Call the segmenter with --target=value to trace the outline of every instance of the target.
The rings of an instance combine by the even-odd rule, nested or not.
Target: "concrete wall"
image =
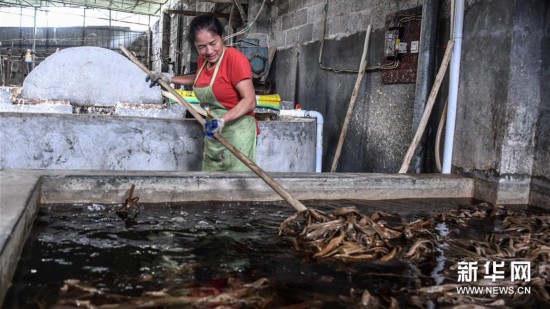
[[[329,171],[357,75],[357,74],[336,73],[322,70],[319,66],[320,41],[322,38],[325,0],[296,1],[292,0],[280,0],[273,3],[271,9],[272,32],[277,52],[272,73],[276,87],[276,91],[285,99],[301,104],[303,109],[320,111],[325,118],[324,150],[323,171]],[[412,130],[415,84],[382,85],[381,80],[382,72],[369,72],[364,77],[356,103],[337,172],[397,172],[401,164],[413,134]],[[358,69],[362,53],[366,30],[369,24],[373,26],[368,54],[369,67],[380,65],[383,60],[383,43],[385,18],[388,14],[417,6],[417,1],[406,1],[392,2],[370,1],[328,1],[325,41],[323,52],[323,65],[329,67]]]
[[[541,205],[545,204],[550,206],[550,112],[550,82],[549,84],[550,76],[550,53],[548,52],[550,49],[550,10],[547,3],[546,12],[546,23],[544,28],[542,48],[544,52],[542,54],[541,91],[541,100],[535,132],[535,152],[533,170],[533,177],[531,187],[530,203]]]
[[[172,119],[94,115],[0,112],[0,169],[70,169],[103,170],[200,171],[202,162],[203,136],[199,125],[192,119]],[[261,133],[258,142],[257,164],[268,172],[315,172],[315,152],[316,130],[315,120],[303,119],[294,121],[280,121],[260,122]]]
[[[414,101],[414,84],[386,86],[381,84],[381,73],[374,73],[365,75],[355,107],[341,157],[338,171],[355,172],[396,172],[399,168],[411,138],[412,112]],[[278,50],[275,62],[275,68],[277,91],[283,97],[302,105],[302,109],[319,111],[325,119],[323,144],[328,146],[324,149],[323,171],[328,171],[330,167],[357,75],[353,74],[341,74],[320,70],[318,62],[319,42],[291,49]],[[352,64],[359,64],[364,37],[364,32],[338,40],[327,40],[324,47],[325,61],[338,68],[348,67]],[[372,39],[377,38],[381,39],[383,34],[380,30],[371,35]],[[371,57],[376,59],[376,53],[371,53]],[[334,58],[329,55],[340,55]]]
[[[186,125],[181,121],[107,116],[44,114],[31,114],[1,113],[0,135],[3,145],[0,157],[0,167],[8,169],[16,168],[23,169],[76,169],[109,170],[200,170],[201,151],[200,130],[194,126]]]
[[[482,1],[466,0],[466,11],[456,134],[453,165],[454,170],[477,178],[476,196],[495,202],[522,203],[537,200],[536,204],[549,203],[549,139],[548,82],[548,42],[548,1],[539,0],[523,1]],[[278,49],[272,74],[278,92],[284,98],[301,104],[302,108],[317,110],[325,116],[324,154],[323,171],[329,169],[357,74],[338,74],[321,70],[318,64],[324,1],[303,1],[281,0],[274,2],[271,8],[272,31],[275,44]],[[397,172],[413,135],[412,123],[414,111],[414,86],[409,84],[382,85],[380,72],[368,72],[362,84],[342,154],[338,171],[369,172]],[[322,62],[325,66],[358,68],[363,43],[364,31],[369,23],[373,25],[369,55],[370,66],[378,64],[382,58],[384,18],[387,14],[416,5],[416,1],[402,1],[394,3],[374,1],[328,1],[327,22]],[[450,1],[443,1],[439,12],[437,56],[438,68],[449,35]],[[445,80],[427,131],[432,140],[446,96],[446,84]]]
[[[528,203],[532,175],[540,185],[548,188],[549,176],[548,150],[550,141],[547,124],[550,120],[548,109],[548,81],[548,52],[548,12],[550,7],[547,1],[539,0],[525,1],[504,0],[477,2],[468,7],[465,14],[463,47],[455,144],[453,162],[457,171],[484,180],[477,189],[479,196],[494,201],[514,199],[516,203]]]

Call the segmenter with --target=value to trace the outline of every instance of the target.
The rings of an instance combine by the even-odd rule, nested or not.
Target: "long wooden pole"
[[[447,69],[450,61],[454,44],[452,40],[447,43],[446,51],[443,58],[442,63],[437,74],[433,85],[423,114],[415,135],[408,149],[401,167],[398,173],[406,173],[409,167],[412,158],[420,140],[423,134],[428,121],[437,96],[439,90]]]
[[[368,57],[368,47],[370,39],[371,25],[369,25],[366,32],[364,46],[360,64],[359,72],[356,81],[349,104],[339,139],[335,155],[332,164],[330,172],[333,173],[335,172],[338,164],[342,149],[345,138],[346,137],[354,107],[361,85],[362,80],[367,67]]]
[[[298,200],[287,191],[283,187],[251,160],[247,157],[239,150],[236,148],[219,133],[213,133],[217,140],[261,178],[277,193],[293,207],[299,212],[307,210],[307,207]],[[158,80],[159,84],[165,89],[177,98],[178,102],[183,105],[200,124],[204,126],[205,119],[176,91],[167,83],[162,80]],[[120,45],[120,48],[124,54],[147,74],[151,71],[143,64],[136,59],[127,49]]]

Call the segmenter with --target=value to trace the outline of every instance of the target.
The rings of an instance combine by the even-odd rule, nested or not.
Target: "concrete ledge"
[[[473,198],[483,200],[494,204],[513,205],[525,205],[530,204],[529,196],[530,194],[531,177],[527,175],[488,175],[483,172],[474,172],[472,173],[468,173],[468,177],[475,179],[475,184]],[[541,205],[533,205],[537,207]]]
[[[261,179],[253,173],[169,173],[159,172],[143,174],[118,173],[114,175],[92,175],[88,174],[74,175],[44,176],[41,188],[41,202],[45,204],[56,203],[119,203],[123,201],[132,183],[136,185],[135,195],[140,197],[140,203],[165,203],[187,201],[277,201],[282,199]],[[285,173],[272,173],[273,177],[299,200],[329,200],[348,199],[371,200],[416,198],[468,198],[472,196],[473,180],[453,175],[353,174]]]
[[[546,209],[550,209],[550,180],[541,178],[533,178],[531,184],[531,190],[529,198],[529,204],[537,206]]]
[[[204,200],[211,201],[273,201],[282,200],[272,189],[253,173],[233,173],[118,171],[50,170],[0,170],[0,260],[0,304],[2,303],[14,273],[19,257],[36,215],[40,204],[63,203],[121,203],[125,198],[132,183],[136,185],[135,196],[140,196],[140,202],[149,203],[179,202]],[[270,175],[297,198],[303,200],[367,199],[371,200],[413,198],[471,198],[475,184],[472,179],[455,175],[403,174],[332,174],[310,173],[274,173]]]
[[[124,103],[117,103],[114,108],[114,115],[121,116],[125,116],[142,117],[151,118],[174,119],[180,120],[185,118],[186,108],[178,104],[165,105],[163,104],[146,104]]]
[[[39,177],[41,173],[37,172],[21,173],[15,173],[0,171],[0,276],[0,304],[2,304],[4,298],[15,271],[18,260],[37,213],[39,202],[39,190],[40,184]]]
[[[533,177],[522,175],[487,176],[481,173],[477,173],[471,176],[474,181],[473,198],[496,204],[509,205],[529,205],[550,210],[550,179]]]

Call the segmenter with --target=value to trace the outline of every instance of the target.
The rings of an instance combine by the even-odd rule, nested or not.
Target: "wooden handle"
[[[452,40],[447,43],[446,51],[440,67],[430,93],[425,109],[413,140],[410,145],[404,159],[404,161],[398,173],[407,173],[411,160],[423,134],[431,113],[434,104],[440,87],[445,75],[448,66],[450,61],[454,44]]]
[[[294,197],[262,169],[235,147],[219,133],[214,133],[214,135],[219,142],[224,146],[234,155],[246,165],[261,178],[277,193],[293,207],[299,212],[307,210],[307,207]],[[205,119],[176,91],[167,83],[160,79],[159,78],[158,83],[176,98],[178,102],[185,107],[201,125],[204,125]],[[134,63],[143,70],[147,75],[151,71],[142,63],[137,60],[127,49],[122,46],[120,46],[121,51]]]
[[[132,200],[133,195],[135,188],[135,186],[136,185],[132,184],[130,190],[128,194],[128,198],[127,199],[128,201]]]
[[[201,116],[205,117],[207,116],[207,112],[201,106],[197,104],[190,104]],[[170,93],[163,90],[162,89],[161,93],[163,96],[167,98],[177,102],[178,101],[177,98]]]

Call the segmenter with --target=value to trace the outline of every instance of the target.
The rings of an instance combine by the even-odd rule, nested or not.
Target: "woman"
[[[199,56],[197,73],[191,75],[170,77],[166,74],[153,72],[149,76],[153,85],[161,78],[164,82],[192,86],[196,96],[209,115],[204,126],[205,142],[203,157],[203,171],[249,171],[249,168],[233,155],[213,136],[215,132],[221,133],[228,141],[252,160],[255,161],[257,128],[254,112],[256,105],[256,98],[253,84],[250,64],[247,58],[237,50],[231,47],[226,47],[223,40],[223,26],[211,13],[194,18],[189,26],[188,41],[197,48]]]

